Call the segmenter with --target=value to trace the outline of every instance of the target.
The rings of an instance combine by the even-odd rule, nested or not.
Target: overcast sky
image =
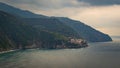
[[[120,29],[119,31],[120,27],[120,0],[0,0],[0,2],[3,2],[8,4],[25,10],[29,10],[36,13],[41,14],[47,15],[50,16],[62,16],[71,18],[77,20],[84,22],[84,23],[93,27],[96,28],[96,29],[108,34],[112,36],[113,35],[119,35],[120,37]]]

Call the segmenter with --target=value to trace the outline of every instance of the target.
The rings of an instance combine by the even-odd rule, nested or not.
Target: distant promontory
[[[18,8],[16,8],[12,6],[2,3],[0,3],[0,51],[14,49],[18,49],[35,48],[44,48],[48,49],[63,48],[79,48],[88,46],[87,43],[88,42],[101,42],[112,41],[112,40],[109,35],[103,33],[83,23],[79,21],[73,20],[69,18],[65,17],[51,17],[43,15],[33,13],[29,11],[22,10]]]

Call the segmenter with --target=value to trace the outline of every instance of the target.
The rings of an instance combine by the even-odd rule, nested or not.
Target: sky
[[[29,10],[35,13],[40,14],[41,14],[49,16],[67,17],[68,17],[72,19],[78,20],[86,24],[91,26],[96,29],[104,33],[108,34],[112,36],[120,36],[120,29],[119,31],[120,27],[120,0],[0,0],[0,2],[3,2],[8,4],[25,10]]]

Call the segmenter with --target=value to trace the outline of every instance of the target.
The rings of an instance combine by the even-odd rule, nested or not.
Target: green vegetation
[[[43,48],[55,48],[55,45],[60,44],[62,43],[60,42],[65,42],[67,39],[68,38],[60,34],[56,33],[43,30],[39,30],[27,24],[26,24],[19,19],[21,18],[16,18],[16,17],[7,13],[0,11],[0,51],[5,50],[13,49],[17,49],[21,48],[24,49],[28,46],[30,46],[35,43],[36,45],[36,47]]]
[[[48,49],[61,48],[78,48],[86,46],[87,43],[85,41],[85,45],[84,43],[75,44],[76,42],[73,43],[69,42],[72,39],[85,39],[86,41],[93,42],[99,42],[112,41],[112,40],[108,35],[98,31],[87,25],[81,22],[69,19],[70,18],[60,17],[50,17],[42,15],[35,14],[31,12],[22,10],[5,4],[4,3],[0,3],[0,51],[14,49],[18,49],[35,48],[44,48]]]
[[[80,38],[80,34],[79,36],[78,33],[73,29],[62,22],[61,22],[57,19],[53,17],[49,17],[47,18],[24,18],[24,20],[26,23],[27,24],[28,24],[36,28],[36,29],[48,31],[58,33],[67,37],[71,37]]]

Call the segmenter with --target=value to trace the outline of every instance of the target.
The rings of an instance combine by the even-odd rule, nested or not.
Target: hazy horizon
[[[104,33],[109,34],[111,36],[120,36],[120,32],[119,30],[120,26],[119,21],[120,23],[120,12],[119,14],[120,10],[120,1],[116,0],[99,0],[101,1],[95,0],[1,0],[0,2],[1,2],[17,7],[22,9],[31,11],[38,14],[41,14],[49,16],[67,17],[77,20],[78,20],[84,23],[93,27],[98,30],[99,30]]]

